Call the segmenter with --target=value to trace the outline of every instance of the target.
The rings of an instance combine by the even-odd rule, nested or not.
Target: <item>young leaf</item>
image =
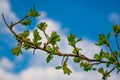
[[[41,15],[42,14],[38,14],[40,13],[35,9],[35,6],[32,10],[31,8],[30,11],[28,15],[29,16],[31,16],[35,18]]]
[[[38,30],[37,29],[35,30],[34,31],[33,35],[34,37],[33,41],[34,45],[39,46],[43,43],[38,41],[42,39],[40,35],[39,34]]]
[[[81,59],[77,57],[74,57],[74,61],[75,63],[79,63]]]
[[[78,54],[80,49],[81,48],[76,48],[75,50],[74,48],[72,52],[75,54]]]
[[[82,38],[79,38],[76,42],[82,41]]]
[[[117,35],[120,33],[120,26],[118,25],[113,25],[113,30],[116,36]]]
[[[52,50],[53,49],[49,46],[47,46],[46,49],[47,51],[51,52]]]
[[[21,48],[19,47],[15,47],[17,48],[14,48],[10,51],[14,54],[12,55],[20,56],[18,55],[22,54]]]
[[[41,22],[41,23],[37,25],[38,29],[42,30],[40,31],[46,31],[44,30],[48,27],[47,26],[46,22]]]
[[[17,35],[21,38],[24,39],[26,39],[29,35],[30,34],[28,30],[26,30],[22,33]],[[19,43],[21,40],[22,39],[16,38]]]
[[[22,24],[26,26],[30,25],[31,24],[31,20],[29,19],[27,19],[23,21]]]
[[[26,41],[25,43],[24,41],[23,48],[27,50],[31,48],[30,43],[29,45]]]
[[[99,34],[99,38],[98,43],[96,43],[97,46],[101,46],[107,44],[109,44],[107,37],[103,34]],[[108,36],[109,38],[109,33]]]
[[[29,35],[31,33],[27,30],[25,30],[23,34],[23,35],[26,39]]]
[[[101,58],[99,54],[95,54],[94,57],[96,60],[101,60]]]
[[[63,66],[63,70],[64,74],[66,74],[70,75],[72,72],[67,66]]]
[[[56,66],[56,69],[61,69],[63,67],[61,66]]]
[[[46,61],[48,64],[53,57],[53,55],[49,54],[47,58],[46,57]]]
[[[55,45],[59,40],[60,42],[60,36],[56,33],[58,32],[53,31],[49,39],[51,44]]]
[[[38,29],[34,30],[33,37],[34,35],[34,42],[38,42],[37,41],[42,39],[40,35],[39,34],[38,30],[36,30]]]
[[[94,68],[92,68],[93,71],[94,69],[94,71],[98,69]]]
[[[72,46],[75,46],[76,43],[75,38],[75,34],[70,34],[67,39],[68,39],[69,44],[68,42],[68,44]]]
[[[102,68],[100,68],[99,67],[98,72],[103,74],[104,72],[103,66]]]
[[[92,65],[86,62],[83,62],[83,60],[80,64],[80,68],[81,67],[85,70],[83,71],[88,71],[92,69]]]

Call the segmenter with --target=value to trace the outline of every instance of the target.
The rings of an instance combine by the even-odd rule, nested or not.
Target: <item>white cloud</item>
[[[18,20],[18,19],[15,13],[11,10],[11,6],[9,0],[0,0],[0,15],[4,14],[8,23],[9,23],[10,25],[11,21],[15,21]],[[1,29],[2,34],[5,33],[3,34],[8,34],[10,31],[9,32],[3,21],[2,17],[0,17],[0,21],[1,25],[0,26],[2,30]]]
[[[74,71],[73,69],[73,72],[70,76],[66,75],[65,76],[61,70],[56,70],[53,68],[49,67],[45,68],[37,67],[31,67],[29,68],[28,68],[24,70],[17,74],[7,72],[1,69],[0,70],[0,77],[1,75],[0,79],[3,80],[9,80],[7,79],[12,80],[74,80],[72,79],[77,80],[86,80],[90,79],[88,80],[94,80],[92,79],[96,80],[101,79],[101,75],[99,73],[93,72],[84,72],[80,71],[82,72]],[[107,80],[115,80],[113,79],[117,80],[119,78],[118,75],[112,74],[112,77]]]
[[[57,31],[61,38],[61,40],[58,44],[60,48],[60,52],[61,51],[64,53],[71,53],[73,49],[70,45],[68,45],[67,37],[66,32],[65,30],[61,28],[61,24],[60,23],[49,18],[47,18],[47,14],[45,12],[43,13],[42,11],[42,15],[45,15],[41,17],[43,18],[37,19],[39,20],[38,23],[41,22],[45,22],[49,25],[48,26],[46,30],[46,32],[49,36],[50,35],[52,31]],[[92,56],[96,53],[100,53],[99,52],[101,48],[102,47],[99,47],[94,44],[95,42],[88,39],[82,39],[84,40],[77,44],[77,46],[83,49],[82,50],[81,52],[87,56],[87,57],[92,58],[94,57]],[[38,63],[44,63],[47,56],[45,52],[44,52],[39,51],[35,52],[40,54],[36,54],[30,61],[30,65],[31,64],[37,65],[36,64],[38,65]],[[44,35],[40,30],[40,34],[43,38],[42,42],[46,42],[46,40]],[[60,63],[61,57],[60,60],[58,56],[57,59],[57,63],[55,59],[54,58],[55,62],[53,64],[52,62],[52,66],[54,64]],[[32,36],[33,32],[31,30],[32,35],[31,33],[29,37],[32,39],[33,39],[33,34]],[[39,62],[41,55],[42,57],[41,62]]]
[[[0,12],[2,13],[6,12],[10,10],[10,5],[8,1],[9,0],[0,0]]]
[[[109,21],[115,24],[120,24],[120,14],[114,12],[110,14],[109,17]]]
[[[101,49],[101,47],[96,46],[94,41],[92,41],[88,39],[83,39],[80,43],[76,44],[82,49],[81,53],[85,55],[89,58],[93,58],[94,56],[94,54],[99,53],[99,52]]]
[[[3,56],[0,60],[0,69],[7,69],[5,70],[13,69],[14,66],[13,63],[6,58],[4,57]]]

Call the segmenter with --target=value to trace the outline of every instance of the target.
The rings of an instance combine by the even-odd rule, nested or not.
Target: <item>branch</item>
[[[120,48],[118,40],[118,35],[115,35],[116,44],[119,51],[120,51]]]
[[[10,28],[9,25],[8,25],[6,20],[3,13],[2,16],[2,17],[6,25],[16,38],[23,40],[22,41],[27,43],[34,47],[35,49],[39,49],[48,53],[50,53],[50,52],[46,50],[46,49],[39,46],[35,46],[32,42],[25,39],[23,39],[16,34],[13,30],[12,28],[14,27]],[[74,57],[78,57],[84,60],[91,62],[95,62],[106,63],[106,61],[102,61],[93,59],[90,59],[84,55],[77,55],[73,54],[63,53],[59,51],[56,51],[58,52],[54,55],[63,56],[67,56]],[[29,16],[25,16],[25,17],[21,19],[21,20],[17,22],[10,26],[13,26],[14,26],[18,24],[23,20]],[[44,33],[45,35],[48,40],[48,37],[44,31]]]
[[[106,76],[110,74],[111,72],[115,70],[116,67],[113,67],[110,71],[103,75],[103,79],[106,79]]]
[[[13,27],[18,24],[21,23],[22,23],[23,20],[29,17],[27,14],[26,16],[22,18],[22,19],[17,22],[15,22],[15,23],[10,26]]]
[[[117,62],[119,62],[118,58],[117,58],[112,49],[110,45],[108,43],[107,45],[115,59],[116,59]]]

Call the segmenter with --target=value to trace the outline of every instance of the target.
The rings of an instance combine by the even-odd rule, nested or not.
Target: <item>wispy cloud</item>
[[[0,77],[1,75],[0,79],[5,80],[9,80],[7,79],[12,80],[59,80],[57,79],[62,80],[74,80],[72,79],[77,80],[86,80],[90,79],[88,80],[93,80],[94,77],[94,80],[97,80],[101,78],[101,75],[99,73],[93,72],[84,72],[80,71],[82,72],[74,71],[73,69],[73,74],[69,75],[71,76],[65,75],[64,75],[62,71],[58,70],[60,71],[58,71],[51,67],[44,68],[42,67],[31,67],[29,68],[28,68],[24,70],[23,70],[19,73],[18,74],[10,73],[4,70],[5,69],[0,69]],[[113,73],[113,76],[109,79],[107,80],[115,80],[113,79],[117,80],[118,79],[118,75],[114,75]]]
[[[109,17],[109,21],[115,24],[120,24],[120,14],[114,12],[110,14]]]
[[[0,69],[3,69],[8,70],[13,69],[14,65],[14,64],[5,57],[2,57],[0,60]]]
[[[15,21],[18,20],[18,19],[15,13],[11,10],[11,6],[9,0],[0,0],[0,20],[1,26],[0,24],[1,29],[0,34],[8,34],[9,32],[7,28],[6,26],[5,28],[5,25],[1,16],[1,14],[4,14],[6,18],[8,23],[9,23],[10,25],[11,21]]]

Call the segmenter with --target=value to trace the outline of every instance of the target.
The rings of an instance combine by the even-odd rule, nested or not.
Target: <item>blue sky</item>
[[[111,0],[107,1],[103,0],[84,0],[52,0],[50,1],[46,0],[44,1],[40,0],[32,1],[30,2],[29,0],[23,1],[25,0],[20,0],[20,3],[22,3],[22,5],[20,4],[15,4],[19,2],[17,1],[12,1],[11,0],[12,8],[16,13],[17,11],[17,15],[21,17],[22,16],[24,16],[24,13],[28,11],[30,7],[34,4],[36,5],[38,10],[47,12],[48,17],[49,17],[55,20],[60,22],[61,23],[63,28],[69,28],[70,32],[76,33],[79,36],[86,36],[92,39],[97,40],[97,34],[102,32],[106,32],[106,28],[109,31],[111,31],[111,25],[116,22],[111,22],[109,21],[109,17],[111,13],[117,13],[119,16],[120,12],[120,9],[119,11],[120,6],[119,5],[120,1],[118,0]]]
[[[36,24],[40,22],[44,21],[48,23],[48,30],[46,31],[49,35],[53,30],[55,30],[60,34],[62,39],[60,43],[59,44],[61,48],[62,51],[66,52],[70,52],[72,48],[67,45],[66,37],[71,33],[76,33],[77,37],[81,37],[83,38],[83,42],[82,42],[77,45],[83,49],[82,53],[83,52],[87,56],[92,57],[94,53],[98,53],[101,48],[97,47],[93,44],[98,40],[98,34],[103,33],[111,32],[112,30],[112,25],[115,24],[120,24],[120,4],[119,6],[120,1],[118,0],[88,0],[0,0],[0,16],[3,12],[5,14],[8,22],[18,20],[24,16],[29,10],[29,9],[33,7],[33,5],[36,5],[36,9],[43,15],[33,22],[31,26],[27,27],[24,27],[18,26],[19,29],[16,29],[16,32],[20,32],[24,30],[24,29],[28,29],[32,32],[36,27]],[[56,66],[61,62],[61,58],[56,57],[50,64],[45,63],[46,54],[41,54],[45,52],[37,51],[37,53],[40,53],[33,56],[32,54],[32,50],[26,51],[24,51],[23,55],[22,55],[18,57],[13,56],[10,50],[16,45],[16,42],[9,30],[6,27],[3,22],[1,16],[0,19],[0,28],[1,26],[0,35],[0,65],[0,76],[7,76],[4,78],[5,77],[0,78],[1,79],[8,80],[40,80],[38,79],[44,80],[55,80],[61,76],[61,80],[77,80],[81,79],[88,80],[84,75],[89,75],[89,80],[92,80],[92,77],[95,75],[94,79],[99,79],[101,76],[95,72],[87,73],[83,72],[78,66],[77,64],[72,63],[72,61],[69,61],[69,66],[72,68],[73,72],[71,76],[68,76],[64,75],[61,71],[57,71],[53,68]],[[115,74],[112,75],[114,76],[108,80],[117,79],[119,77]],[[32,34],[28,37],[32,38]],[[44,75],[40,72],[45,72],[43,73],[47,75]],[[33,74],[36,73],[37,75]],[[30,76],[32,77],[27,77]]]

